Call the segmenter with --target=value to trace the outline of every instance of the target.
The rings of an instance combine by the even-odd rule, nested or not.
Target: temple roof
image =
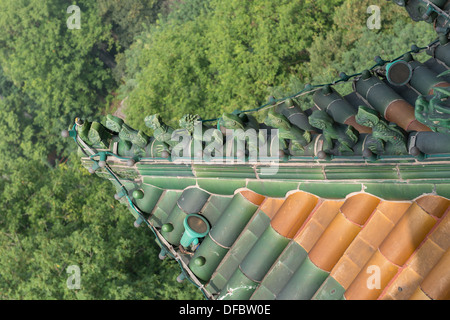
[[[79,119],[63,134],[75,139],[83,163],[89,171],[111,181],[117,190],[116,199],[130,208],[137,228],[143,224],[151,229],[161,250],[160,257],[171,256],[181,265],[180,280],[187,277],[210,299],[450,299],[450,99],[450,46],[445,28],[438,11],[429,14],[441,38],[423,49],[415,47],[397,59],[386,61],[377,56],[375,67],[352,76],[341,74],[342,81],[353,81],[353,92],[343,96],[336,85],[307,86],[303,93],[312,94],[313,104],[306,109],[291,98],[275,100],[262,107],[271,109],[261,123],[248,112],[227,113],[210,122],[196,115],[187,115],[180,119],[180,128],[171,128],[157,115],[149,115],[143,121],[153,132],[152,136],[128,126],[122,119],[110,115],[98,122]],[[417,19],[417,7],[423,3],[410,1],[405,5],[413,19]],[[429,59],[422,64],[413,55],[424,50],[429,54]],[[438,8],[444,8],[444,3],[432,2]],[[215,146],[202,140],[209,134],[208,142],[215,141]],[[243,141],[241,150],[236,141]]]

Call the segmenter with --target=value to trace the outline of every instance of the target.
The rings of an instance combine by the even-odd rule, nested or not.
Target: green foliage
[[[307,50],[316,33],[326,32],[330,25],[330,15],[333,7],[343,1],[278,1],[262,0],[246,2],[236,1],[211,1],[211,10],[201,11],[197,17],[187,21],[162,24],[154,28],[137,40],[128,53],[130,66],[139,65],[140,69],[133,73],[125,81],[131,90],[128,95],[126,114],[131,125],[143,129],[142,114],[159,112],[166,119],[174,121],[181,112],[198,112],[205,118],[214,117],[222,111],[232,111],[237,108],[254,108],[266,99],[268,86],[275,86],[287,81],[291,75],[302,76],[302,64],[308,60]]]
[[[2,97],[0,100],[0,136],[2,137],[0,145],[0,153],[3,155],[0,158],[0,172],[7,169],[10,164],[12,159],[24,158],[31,159],[39,159],[46,162],[48,155],[50,151],[39,137],[46,133],[38,129],[33,123],[36,115],[36,104],[24,94],[7,79],[0,67],[0,93]]]
[[[421,46],[428,45],[436,36],[432,27],[428,24],[423,22],[417,23],[412,22],[404,9],[381,0],[375,1],[349,0],[337,10],[334,17],[334,27],[332,31],[325,35],[318,37],[311,46],[310,51],[311,60],[307,67],[309,75],[306,81],[312,83],[327,83],[337,79],[340,72],[344,72],[348,75],[362,71],[375,65],[374,58],[377,55],[387,60],[395,58],[401,54],[410,50],[412,43]],[[366,21],[369,16],[366,12],[368,5],[378,5],[381,10],[381,30],[371,30],[367,28]],[[347,85],[345,90],[349,90],[351,86]]]
[[[113,33],[118,39],[119,43],[122,48],[128,48],[133,41],[135,36],[139,35],[146,27],[156,21],[161,5],[166,1],[162,0],[130,0],[126,1],[120,0],[97,0],[99,14],[102,18],[104,24],[111,24]]]
[[[378,55],[387,60],[395,58],[411,49],[411,45],[426,46],[436,37],[436,33],[430,25],[424,22],[412,22],[404,9],[382,0],[347,0],[340,7],[336,8],[333,18],[333,27],[328,33],[317,35],[308,49],[310,60],[305,66],[305,78],[292,77],[289,81],[278,87],[271,88],[270,93],[279,98],[291,95],[303,89],[306,83],[317,84],[331,83],[339,78],[339,73],[344,72],[349,75],[371,68],[375,64],[374,57]],[[369,5],[378,5],[381,10],[381,29],[368,30],[366,22],[369,16],[366,10]],[[342,95],[352,92],[351,82],[339,84],[336,88]],[[308,109],[313,105],[310,96],[303,96],[299,101],[303,109]],[[430,58],[424,54],[416,56],[418,60]]]
[[[160,15],[160,19],[159,24],[181,24],[187,21],[191,21],[196,19],[197,17],[207,13],[211,10],[211,4],[212,0],[193,0],[187,1],[180,0],[176,1],[168,1],[168,11],[166,15]]]
[[[99,102],[99,95],[104,95],[110,90],[112,83],[110,71],[104,67],[103,62],[93,53],[98,45],[103,42],[111,45],[112,41],[109,35],[109,26],[101,24],[95,4],[86,0],[76,2],[81,10],[81,29],[75,29],[71,30],[67,28],[66,21],[70,15],[66,11],[69,3],[55,0],[19,0],[15,1],[1,0],[0,23],[0,64],[3,68],[5,73],[17,87],[21,89],[37,103],[42,105],[34,120],[43,127],[48,127],[51,134],[55,134],[62,129],[61,124],[68,123],[77,115],[91,115],[95,114],[94,106]]]
[[[55,169],[50,169],[35,161],[20,160],[13,164],[6,178],[0,181],[2,215],[0,222],[0,299],[172,299],[201,298],[201,293],[188,283],[182,284],[177,283],[175,278],[179,268],[177,262],[169,261],[161,262],[158,258],[159,249],[151,239],[150,232],[145,226],[137,230],[133,225],[133,218],[125,207],[119,204],[113,199],[114,189],[110,182],[89,175],[74,156],[67,164],[61,164]],[[65,271],[69,265],[78,265],[81,270],[81,290],[72,290],[67,288],[67,279],[70,275]]]
[[[175,260],[162,262],[158,258],[159,250],[149,230],[144,227],[136,230],[133,225],[133,216],[113,199],[114,188],[108,181],[89,175],[76,158],[73,142],[61,140],[60,131],[67,128],[76,116],[98,116],[103,108],[101,100],[112,88],[111,72],[100,59],[100,53],[113,47],[114,40],[110,36],[110,26],[102,23],[96,4],[89,1],[76,1],[81,9],[81,30],[68,30],[66,24],[68,3],[54,0],[38,1],[0,1],[2,8],[0,15],[0,66],[0,125],[0,195],[0,299],[201,299],[201,293],[189,284],[178,284],[175,279],[180,270]],[[69,265],[81,266],[81,290],[69,290],[65,284],[69,275],[65,271]],[[73,153],[65,165],[62,156]],[[56,168],[50,166],[48,160],[55,160]]]

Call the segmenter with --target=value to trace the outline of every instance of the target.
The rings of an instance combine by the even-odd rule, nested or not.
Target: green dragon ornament
[[[154,137],[157,141],[162,142],[170,146],[174,146],[179,143],[176,141],[171,141],[174,129],[167,125],[163,122],[161,117],[158,113],[145,117],[144,121],[146,126],[153,129],[153,133]]]
[[[170,154],[171,148],[179,144],[180,141],[172,140],[172,136],[174,129],[163,122],[161,116],[158,114],[154,114],[148,116],[144,118],[145,125],[153,130],[153,135],[155,139],[160,144],[156,146],[156,150],[157,154],[166,154],[166,155]]]
[[[322,133],[325,141],[322,150],[326,153],[332,153],[335,148],[341,153],[347,153],[354,154],[352,148],[358,140],[358,133],[354,130],[352,126],[347,125],[343,125],[335,122],[325,111],[321,110],[314,110],[308,119],[310,124],[314,127],[322,130]]]
[[[450,89],[446,88],[434,87],[434,95],[426,96],[421,95],[417,99],[415,105],[415,116],[418,121],[426,125],[435,132],[450,134],[450,99],[448,99],[450,95]]]
[[[194,140],[201,141],[203,142],[203,136],[206,130],[210,129],[211,128],[203,124],[199,115],[186,114],[179,120],[179,124],[181,128],[185,130],[186,134],[188,134],[192,136]],[[220,137],[216,137],[220,139],[222,138]]]
[[[196,126],[203,125],[198,114],[194,115],[190,114],[185,114],[181,119],[180,117],[179,123],[180,127],[186,130],[189,134],[194,135]]]
[[[82,119],[77,117],[75,120],[75,121],[77,128],[78,136],[87,144],[91,146],[92,146],[92,142],[89,139],[89,133],[91,126],[91,122]]]
[[[371,138],[368,144],[368,149],[376,154],[381,154],[388,147],[391,154],[400,155],[407,154],[406,138],[402,131],[394,124],[389,124],[385,121],[380,119],[377,111],[361,105],[355,118],[358,124],[372,128]]]
[[[98,147],[104,149],[108,149],[111,138],[111,135],[105,128],[101,123],[95,121],[91,123],[91,124],[88,135],[88,138],[94,147]]]
[[[283,115],[278,113],[272,109],[268,113],[266,118],[263,122],[268,126],[273,127],[279,130],[280,149],[288,149],[288,144],[287,140],[291,140],[291,149],[293,152],[298,151],[304,151],[304,147],[311,142],[311,135],[309,131],[305,131],[297,127],[292,125],[287,118]]]
[[[210,155],[215,155],[215,148],[220,145],[221,147],[223,144],[223,137],[219,130],[218,130],[213,127],[206,126],[201,120],[199,115],[186,114],[179,120],[179,124],[182,129],[179,130],[185,130],[185,134],[189,134],[194,140],[195,156],[200,158],[203,154]],[[214,144],[206,144],[204,140],[205,136],[207,130],[213,130],[211,137],[211,141],[214,141]]]
[[[149,142],[150,138],[144,133],[142,131],[133,129],[126,124],[125,124],[123,120],[115,116],[111,115],[107,115],[105,123],[106,128],[113,132],[118,133],[119,138],[127,145],[127,149],[134,147],[136,152],[140,154],[144,154],[145,153],[144,149]]]

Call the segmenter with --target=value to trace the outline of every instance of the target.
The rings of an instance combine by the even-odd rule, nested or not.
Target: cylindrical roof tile
[[[413,203],[409,209],[405,213],[397,224],[380,246],[380,252],[388,259],[399,266],[403,265],[424,239],[436,222],[437,221],[421,208],[417,203]]]
[[[280,234],[287,238],[293,238],[299,229],[303,224],[318,202],[318,197],[302,191],[300,191],[289,195],[274,217],[271,223],[272,227]]]

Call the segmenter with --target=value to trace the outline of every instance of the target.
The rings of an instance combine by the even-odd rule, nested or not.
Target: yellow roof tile
[[[414,270],[422,277],[425,277],[439,260],[445,252],[443,249],[436,244],[430,239],[427,239],[416,252],[407,263],[408,267]]]
[[[339,212],[321,236],[309,253],[309,257],[314,264],[323,270],[330,272],[349,245],[360,231],[361,227],[352,222],[348,219],[340,212]]]
[[[410,300],[431,300],[431,298],[426,295],[419,286],[414,292],[409,299]]]
[[[311,194],[301,191],[294,193],[287,197],[287,198],[275,215],[271,223],[272,227],[280,234],[287,238],[293,238],[313,210],[316,206],[319,200],[319,198]]]
[[[450,300],[450,249],[446,251],[446,252],[439,261],[433,268],[423,281],[421,285],[421,289],[431,298],[435,300]]]
[[[369,217],[373,212],[379,203],[380,199],[376,197],[366,193],[359,193],[348,198],[342,206],[340,210],[349,220],[357,224],[362,225],[366,222]]]
[[[339,263],[335,266],[330,274],[335,280],[341,284],[344,289],[347,289],[361,270],[361,267],[356,264],[350,259],[344,255],[339,261]]]
[[[416,199],[416,203],[424,210],[431,215],[435,216],[436,217],[441,218],[450,205],[450,200],[444,198],[439,196],[433,195],[426,195]]]
[[[309,220],[304,223],[304,224],[295,237],[295,241],[301,245],[308,253],[320,237],[329,224],[337,214],[344,201],[324,200],[311,215]]]
[[[386,288],[382,295],[381,300],[385,300],[385,295],[387,295],[391,298],[397,300],[405,300],[409,298],[414,292],[421,282],[422,281],[422,277],[410,268],[406,268],[402,270],[392,283]]]
[[[420,244],[437,221],[415,203],[413,203],[380,246],[381,253],[388,259],[399,266],[403,265]]]
[[[377,248],[394,227],[394,223],[388,218],[386,216],[383,212],[377,210],[361,231],[359,236],[363,239],[369,244],[374,247]]]
[[[397,274],[399,268],[387,259],[385,257],[378,249],[362,269],[346,291],[344,295],[347,300],[373,300],[377,299],[391,279]]]
[[[430,240],[431,239],[439,246],[443,249],[446,250],[450,247],[450,215],[447,211],[447,213],[441,220],[430,236]]]
[[[242,190],[244,191],[240,191],[240,192],[246,199],[254,204],[259,206],[264,201],[265,197],[265,196],[258,194],[250,190]]]
[[[378,248],[373,246],[368,243],[358,235],[350,245],[344,254],[344,255],[349,257],[353,261],[354,261],[361,269]]]
[[[261,205],[260,210],[264,212],[264,213],[272,220],[276,213],[282,205],[283,204],[285,200],[281,198],[266,198],[262,204]]]
[[[385,201],[381,201],[377,208],[377,210],[381,211],[383,214],[395,224],[396,224],[405,212],[410,206],[411,205],[411,201],[403,202]]]

